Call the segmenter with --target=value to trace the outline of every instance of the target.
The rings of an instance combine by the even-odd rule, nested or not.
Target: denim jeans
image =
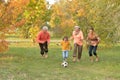
[[[90,45],[89,48],[89,56],[92,56],[94,54],[96,56],[97,56],[97,52],[96,54],[97,49],[97,45],[95,46]]]
[[[63,51],[62,50],[62,55],[64,60],[69,57],[68,56],[69,51],[67,50]]]

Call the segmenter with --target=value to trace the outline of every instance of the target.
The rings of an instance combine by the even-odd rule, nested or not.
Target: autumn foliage
[[[21,34],[22,33],[20,36],[23,38],[32,38],[33,41],[34,39],[33,35],[34,36],[37,36],[35,35],[39,32],[37,28],[36,29],[36,25],[39,29],[40,28],[44,25],[45,25],[48,20],[49,22],[50,16],[50,10],[47,9],[45,0],[30,0],[29,4],[27,5],[22,16],[23,19],[24,17],[26,21],[24,25],[25,26],[23,26],[19,28]]]
[[[25,5],[27,5],[29,1],[30,0],[18,0],[20,1],[15,0],[11,0],[10,2],[6,4],[2,2],[0,2],[0,52],[4,51],[8,49],[8,42],[5,41],[5,34],[8,33],[15,33],[13,32],[17,29],[16,28],[24,24],[25,23],[25,19],[23,18],[22,20],[20,17],[21,13],[22,14],[25,7]]]
[[[74,26],[77,25],[83,30],[85,38],[87,35],[87,31],[90,27],[94,27],[96,32],[97,32],[101,39],[101,42],[105,44],[109,44],[116,43],[120,38],[117,36],[120,36],[120,31],[119,33],[120,28],[119,23],[120,11],[120,7],[117,5],[120,5],[120,1],[118,0],[111,0],[113,1],[107,0],[61,0],[55,4],[51,7],[52,11],[51,19],[50,20],[50,24],[53,29],[54,35],[58,35],[60,37],[62,33],[63,37],[64,35],[68,35],[70,36]]]
[[[21,34],[23,38],[32,38],[33,42],[34,42],[36,35],[39,31],[39,30],[42,26],[47,25],[50,27],[54,37],[61,37],[65,35],[70,36],[71,36],[72,31],[74,26],[77,25],[81,28],[83,32],[85,37],[86,37],[88,28],[90,27],[94,27],[96,32],[97,32],[101,39],[101,42],[105,44],[110,44],[118,42],[120,39],[120,28],[119,24],[120,13],[120,9],[119,4],[120,6],[120,1],[118,0],[59,0],[54,4],[50,6],[51,5],[47,3],[46,0],[10,0],[10,2],[6,4],[5,3],[0,1],[0,52],[4,51],[8,49],[8,42],[5,41],[6,37],[5,34],[11,34],[15,32],[16,30],[17,29],[21,37]]]

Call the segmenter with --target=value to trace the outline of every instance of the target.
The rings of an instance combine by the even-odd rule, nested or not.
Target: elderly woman
[[[97,52],[96,54],[97,49],[100,39],[95,32],[93,28],[90,28],[89,31],[87,38],[87,39],[89,46],[89,51],[90,61],[93,62],[93,58],[94,60],[93,55],[96,57],[96,61],[98,61],[98,57]]]
[[[81,58],[82,54],[83,42],[84,37],[83,36],[83,32],[81,31],[79,26],[75,26],[74,29],[71,39],[75,40],[74,41],[74,48],[73,57],[73,61],[76,62],[76,60],[79,62]],[[77,56],[78,58],[79,59],[76,58]],[[78,52],[78,57],[77,55]]]
[[[48,32],[48,27],[46,26],[45,25],[39,33],[37,37],[37,41],[39,44],[41,52],[40,52],[42,56],[43,57],[47,58],[48,56],[48,44],[50,41],[50,34]]]

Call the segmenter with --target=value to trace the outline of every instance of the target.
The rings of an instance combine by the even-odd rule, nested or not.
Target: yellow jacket
[[[63,52],[65,50],[70,50],[70,45],[69,41],[62,41],[61,44]]]

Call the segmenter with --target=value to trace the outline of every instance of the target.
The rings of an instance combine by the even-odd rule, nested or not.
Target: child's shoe
[[[67,58],[65,58],[64,61],[67,61]]]

